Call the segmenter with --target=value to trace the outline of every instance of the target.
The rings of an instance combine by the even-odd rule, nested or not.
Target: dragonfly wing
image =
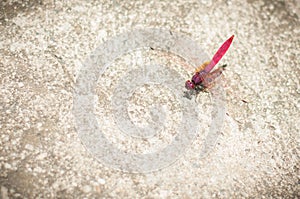
[[[205,69],[206,67],[210,62],[208,61],[204,62],[203,64],[196,68],[195,72],[199,72]]]
[[[227,51],[229,48],[231,44],[234,37],[234,35],[232,35],[229,39],[225,41],[215,54],[212,59],[210,63],[206,66],[204,70],[208,73],[212,70],[214,66],[218,63]]]
[[[215,80],[216,79],[220,76],[225,69],[224,67],[221,67],[217,69],[212,72],[207,74],[204,78],[203,82],[201,83],[204,88],[210,88],[213,84]]]

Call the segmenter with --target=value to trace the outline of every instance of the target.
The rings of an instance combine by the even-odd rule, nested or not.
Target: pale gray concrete
[[[299,161],[300,101],[300,52],[300,28],[299,23],[300,5],[298,1],[238,0],[219,1],[203,0],[179,1],[106,1],[92,1],[88,3],[82,0],[66,1],[53,0],[35,1],[5,0],[0,3],[0,144],[0,198],[178,198],[298,198],[300,191]],[[193,39],[211,56],[223,41],[234,34],[235,38],[232,46],[221,62],[229,64],[222,80],[226,93],[226,113],[223,126],[215,147],[207,156],[199,158],[199,153],[210,124],[210,109],[205,107],[211,98],[209,94],[202,94],[197,98],[205,114],[201,116],[202,126],[197,137],[178,161],[167,168],[154,172],[139,174],[132,174],[116,170],[94,159],[82,144],[78,136],[72,111],[73,99],[73,91],[81,68],[86,59],[97,47],[113,36],[132,30],[132,28],[161,28],[186,35]],[[123,56],[114,62],[112,67],[102,77],[104,82],[98,82],[99,109],[104,116],[100,120],[110,121],[112,112],[107,101],[100,98],[110,99],[112,94],[105,84],[126,69],[126,64],[133,62],[137,63],[157,59],[156,51],[146,50]],[[114,134],[118,129],[115,123],[105,122],[107,136],[122,150],[139,150],[139,146],[134,139],[128,140]],[[180,59],[165,52],[160,61],[164,64],[178,63],[174,69],[188,78],[192,71],[179,64]],[[129,116],[142,124],[148,120],[140,116],[148,116],[143,111],[145,106],[153,104],[150,96],[149,101],[141,101],[140,112],[131,111]],[[157,96],[156,101],[174,110],[179,110],[177,104],[172,104],[163,89],[159,88],[162,93]],[[172,139],[171,135],[152,143],[159,149],[160,145],[165,146]],[[130,101],[137,104],[145,97],[140,89],[138,94]]]

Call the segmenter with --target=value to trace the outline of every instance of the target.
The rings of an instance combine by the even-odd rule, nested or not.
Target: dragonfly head
[[[195,85],[192,81],[188,80],[187,80],[185,84],[185,86],[187,90],[191,90],[195,89]]]

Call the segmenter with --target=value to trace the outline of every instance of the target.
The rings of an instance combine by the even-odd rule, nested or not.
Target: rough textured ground
[[[300,198],[299,148],[300,116],[300,52],[300,5],[296,0],[286,1],[251,0],[245,1],[232,0],[222,1],[201,0],[197,1],[114,1],[105,2],[76,0],[72,1],[54,1],[5,0],[0,2],[0,160],[0,198],[177,198]],[[88,55],[98,46],[111,37],[134,28],[167,28],[185,34],[197,41],[211,56],[221,43],[232,34],[235,34],[234,44],[223,60],[228,64],[228,69],[225,73],[225,88],[227,95],[227,111],[222,132],[213,151],[205,158],[197,158],[199,147],[196,140],[183,157],[166,169],[144,174],[133,174],[115,170],[96,161],[86,150],[78,137],[72,112],[73,90],[78,73]]]

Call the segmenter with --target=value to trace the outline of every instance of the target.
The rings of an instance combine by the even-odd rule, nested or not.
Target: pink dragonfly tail
[[[208,73],[212,70],[214,66],[218,63],[227,51],[231,44],[234,37],[234,35],[232,35],[229,39],[225,41],[215,54],[212,59],[210,63],[205,67],[204,71]]]

